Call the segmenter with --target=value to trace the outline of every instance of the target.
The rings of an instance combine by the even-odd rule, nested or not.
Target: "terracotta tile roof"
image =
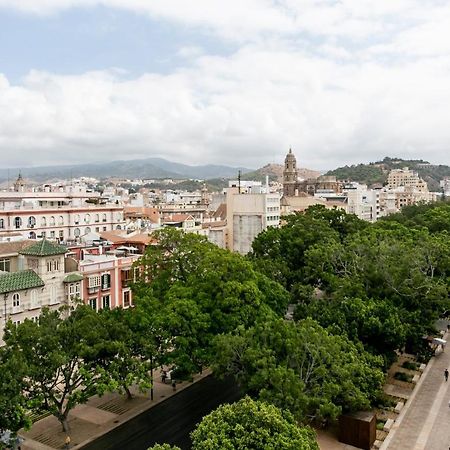
[[[219,218],[223,220],[225,220],[227,215],[227,207],[225,203],[221,203],[223,204],[220,204],[216,211],[213,213],[213,217],[215,218]]]
[[[24,290],[32,288],[45,286],[43,280],[32,270],[26,270],[17,272],[2,274],[0,276],[0,294],[3,294],[16,291]]]
[[[28,247],[36,242],[37,241],[31,240],[23,240],[19,241],[5,242],[0,242],[0,255],[18,254],[20,251]]]
[[[194,220],[193,216],[189,214],[175,214],[168,216],[164,217],[163,221],[166,222],[183,222],[187,220]]]

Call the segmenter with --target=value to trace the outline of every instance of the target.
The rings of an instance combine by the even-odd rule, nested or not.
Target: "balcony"
[[[92,287],[88,287],[88,293],[91,294],[96,293],[100,290],[100,286],[90,286]]]

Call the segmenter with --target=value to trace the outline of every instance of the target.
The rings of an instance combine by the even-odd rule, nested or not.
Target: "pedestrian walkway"
[[[170,384],[162,383],[159,371],[155,371],[153,401],[150,397],[150,391],[142,393],[132,388],[134,396],[130,401],[124,396],[114,393],[108,393],[101,397],[94,396],[85,404],[76,406],[69,414],[68,421],[70,430],[68,434],[70,438],[70,449],[78,449],[102,435],[117,427],[159,403],[192,385],[192,382],[177,383],[175,391]],[[64,449],[67,433],[63,432],[60,424],[55,417],[49,416],[35,423],[29,431],[20,433],[21,436],[25,438],[25,442],[21,445],[21,450],[45,450]],[[194,383],[210,375],[210,371],[206,370],[202,373],[194,376]]]
[[[444,376],[444,370],[450,367],[450,347],[432,358],[425,371],[419,384],[408,401],[407,406],[396,421],[381,449],[386,450],[447,450],[450,446],[450,410],[449,406],[450,396],[450,381],[446,382]],[[443,338],[448,339],[448,333]]]

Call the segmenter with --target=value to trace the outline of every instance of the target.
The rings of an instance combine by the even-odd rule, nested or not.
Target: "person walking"
[[[448,380],[449,374],[449,370],[446,368],[444,372],[445,381],[447,382]]]

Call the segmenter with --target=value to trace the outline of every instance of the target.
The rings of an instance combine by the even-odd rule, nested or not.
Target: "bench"
[[[400,413],[404,406],[404,402],[399,401],[396,405],[394,409],[394,410],[396,413]]]
[[[394,423],[394,420],[392,419],[388,419],[385,423],[382,431],[389,432]]]

